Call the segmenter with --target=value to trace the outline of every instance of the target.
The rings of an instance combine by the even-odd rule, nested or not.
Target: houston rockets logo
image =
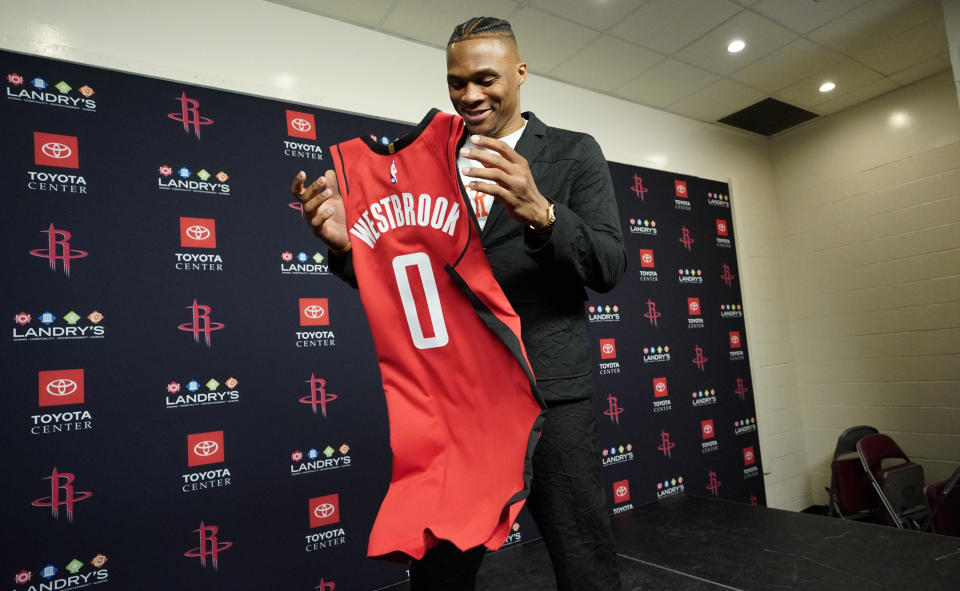
[[[728,287],[732,287],[732,282],[735,277],[732,273],[728,264],[722,263],[722,269],[721,278]]]
[[[642,178],[636,174],[633,175],[634,185],[630,189],[637,197],[641,199],[641,201],[645,201],[645,196],[649,189],[644,188]]]
[[[225,458],[224,442],[223,431],[210,432],[191,434],[187,435],[188,466],[195,466],[223,462]]]
[[[672,458],[672,449],[677,445],[670,441],[670,434],[663,429],[660,434],[661,442],[657,449],[663,452],[664,457]]]
[[[308,503],[309,513],[310,527],[314,528],[339,522],[339,498],[338,494],[333,494],[320,497],[311,498]]]
[[[38,165],[65,168],[79,169],[79,154],[77,137],[39,132],[34,132],[35,163]]]
[[[611,418],[611,422],[619,425],[619,417],[624,411],[624,409],[618,405],[618,398],[610,394],[607,399],[608,403],[608,409],[603,413]]]
[[[656,307],[656,303],[650,299],[647,300],[648,311],[643,316],[649,320],[651,325],[658,326],[658,319],[663,315],[658,312]]]
[[[318,378],[312,373],[309,380],[305,381],[310,385],[310,395],[299,399],[299,403],[310,404],[315,415],[318,407],[320,407],[323,417],[327,418],[327,404],[338,398],[336,394],[326,392],[325,388],[326,384],[326,380]]]
[[[216,248],[216,228],[214,219],[185,217],[180,217],[180,235],[181,247],[198,248]]]
[[[701,421],[701,426],[702,436],[703,440],[715,438],[715,432],[714,423],[713,419],[707,419]]]
[[[75,491],[73,484],[76,478],[73,473],[59,472],[55,466],[50,476],[43,478],[51,481],[50,496],[36,499],[31,504],[36,507],[50,507],[53,518],[59,518],[59,510],[61,506],[65,507],[68,521],[72,523],[76,503],[89,499],[93,494],[88,491]]]
[[[708,483],[705,488],[710,491],[713,496],[718,496],[718,492],[719,488],[723,483],[719,481],[715,472],[711,470],[708,473]]]
[[[206,525],[202,520],[199,528],[192,531],[199,534],[199,546],[188,550],[183,554],[187,557],[199,557],[202,567],[206,566],[207,559],[209,558],[215,571],[218,567],[219,554],[232,546],[232,542],[226,541],[221,543],[218,539],[219,527],[212,525]]]
[[[320,584],[314,587],[314,591],[335,591],[336,587],[336,583],[331,581],[325,581],[322,577],[320,583]]]
[[[199,112],[199,102],[195,99],[187,97],[184,91],[181,96],[173,99],[180,102],[181,108],[180,112],[168,113],[169,118],[182,123],[185,133],[189,134],[192,129],[196,137],[200,139],[200,126],[213,124],[213,120],[209,118],[201,116]]]
[[[325,326],[330,324],[328,298],[299,298],[300,318],[300,326]]]
[[[737,376],[736,381],[736,387],[733,392],[738,395],[741,400],[745,400],[745,395],[749,392],[749,388],[746,387],[743,378]]]
[[[669,396],[668,395],[667,377],[661,377],[659,378],[653,378],[653,386],[654,394],[655,398],[661,398]]]
[[[681,198],[688,198],[688,191],[686,181],[680,180],[675,180],[675,193],[676,197]]]
[[[214,322],[210,320],[211,307],[206,305],[200,305],[195,298],[192,305],[185,308],[192,311],[192,321],[178,325],[178,329],[193,333],[195,342],[199,343],[200,335],[203,334],[205,343],[209,348],[211,345],[211,335],[212,331],[220,330],[226,326],[222,323]]]
[[[85,251],[72,249],[70,244],[71,232],[64,230],[57,230],[52,222],[48,229],[41,231],[48,234],[48,243],[46,249],[37,249],[29,251],[29,255],[47,259],[51,270],[56,272],[57,261],[61,261],[65,275],[70,276],[71,260],[87,257],[88,253]]]
[[[84,400],[84,369],[69,369],[62,370],[38,371],[39,389],[39,407],[75,404],[82,404]]]
[[[613,482],[614,502],[616,504],[626,502],[630,500],[629,484],[628,479],[624,479],[624,480]]]
[[[695,355],[692,361],[701,371],[704,371],[705,365],[708,360],[703,354],[703,350],[700,346],[696,345],[695,348]]]
[[[689,229],[682,225],[681,230],[681,235],[679,241],[684,246],[687,251],[692,251],[692,244],[696,241],[691,237]]]
[[[313,114],[289,110],[286,110],[287,132],[289,136],[313,140],[317,139],[315,119]]]
[[[701,310],[700,301],[699,297],[691,297],[687,299],[688,303],[688,309],[689,315],[694,316],[701,316]]]

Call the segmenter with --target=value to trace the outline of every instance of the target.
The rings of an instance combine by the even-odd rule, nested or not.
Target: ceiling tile
[[[942,18],[942,12],[936,0],[872,0],[852,10],[843,16],[808,34],[809,39],[852,57],[881,42],[919,25],[933,18]]]
[[[642,0],[544,0],[530,0],[527,4],[599,31],[605,31],[617,23],[643,3]]]
[[[387,13],[395,0],[371,0],[363,2],[343,2],[339,0],[268,0],[275,3],[283,5],[320,15],[351,23],[363,25],[369,27],[376,27]]]
[[[623,86],[614,90],[612,94],[647,105],[655,107],[662,107],[673,103],[695,93],[720,78],[714,74],[676,60],[668,59],[655,66]]]
[[[940,55],[915,65],[890,76],[889,78],[902,85],[906,85],[933,75],[948,69],[951,67],[950,57],[948,53],[944,53]]]
[[[620,38],[665,54],[672,54],[739,12],[744,8],[728,0],[652,0],[632,13],[611,29],[611,33]]]
[[[762,92],[731,80],[722,79],[696,93],[669,106],[667,110],[679,114],[709,122],[715,121],[761,100],[767,96]]]
[[[799,0],[763,0],[751,8],[756,12],[793,31],[804,34],[836,19],[857,6],[863,4],[869,0],[839,0],[821,1]]]
[[[612,37],[604,35],[550,72],[550,76],[576,85],[604,92],[608,92],[614,88],[621,86],[664,59],[665,56]]]
[[[675,54],[674,57],[722,75],[726,75],[767,55],[796,39],[796,34],[766,19],[751,12],[742,12]],[[746,48],[738,53],[731,53],[725,50],[732,39],[743,39],[746,43]]]
[[[779,91],[777,95],[787,101],[802,107],[811,108],[858,90],[883,79],[880,74],[852,60],[848,59],[832,65],[811,76],[807,77],[792,85]],[[837,86],[834,91],[827,93],[818,92],[821,83],[828,80],[833,81]]]
[[[884,40],[879,44],[855,56],[857,60],[885,75],[890,75],[932,58],[944,52],[948,52],[948,48],[943,19],[931,19],[925,23],[890,39]]]
[[[843,56],[812,43],[806,39],[800,38],[736,72],[731,77],[741,82],[770,92],[774,92],[843,59]]]
[[[822,103],[816,108],[825,113],[834,113],[879,96],[897,88],[896,83],[882,77],[881,79],[848,93]]]
[[[445,47],[448,40],[455,26],[473,17],[480,16],[494,16],[508,19],[519,4],[512,0],[484,0],[483,15],[477,13],[477,7],[473,4],[461,2],[451,2],[447,0],[397,0],[395,7],[379,28],[386,32],[418,41],[437,47]],[[363,4],[366,2],[341,2],[341,4]]]
[[[597,32],[533,8],[525,7],[510,17],[511,24],[517,37],[521,58],[527,62],[531,71],[537,73],[547,73],[582,49],[590,42],[599,36]]]

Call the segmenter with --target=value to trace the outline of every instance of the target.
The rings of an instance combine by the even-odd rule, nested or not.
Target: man
[[[519,89],[528,74],[508,21],[482,16],[456,26],[447,47],[447,81],[451,102],[471,134],[458,162],[481,231],[481,241],[496,279],[522,321],[522,338],[541,394],[548,405],[543,431],[533,459],[533,479],[528,505],[548,548],[560,590],[620,590],[615,551],[600,478],[599,448],[591,399],[593,393],[587,324],[584,312],[585,286],[600,292],[610,291],[625,270],[626,262],[615,199],[607,164],[597,143],[588,135],[546,126],[531,113],[521,113]],[[305,188],[305,173],[298,173],[291,190],[304,204],[304,216],[317,236],[329,244],[331,269],[349,282],[353,276],[349,237],[335,174],[330,171]],[[482,546],[463,552],[443,543],[411,565],[411,589],[470,589],[483,556]]]

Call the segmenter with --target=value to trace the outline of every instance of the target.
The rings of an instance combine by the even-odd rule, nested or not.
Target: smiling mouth
[[[482,109],[472,110],[464,109],[462,112],[463,117],[471,124],[475,124],[481,122],[491,114],[494,110],[487,108],[489,109]]]

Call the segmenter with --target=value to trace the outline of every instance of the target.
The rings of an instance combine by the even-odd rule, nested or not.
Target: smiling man
[[[520,90],[527,76],[527,65],[520,58],[512,28],[506,20],[479,16],[456,26],[447,46],[447,83],[452,106],[464,120],[469,136],[457,162],[469,201],[481,230],[480,238],[495,278],[521,320],[522,338],[540,393],[548,406],[541,436],[533,457],[533,479],[527,504],[549,549],[559,589],[615,591],[621,589],[613,540],[602,487],[594,411],[589,337],[584,307],[586,287],[602,293],[611,290],[626,269],[626,259],[609,169],[597,142],[589,135],[547,126],[532,113],[521,113]],[[303,171],[296,176],[291,191],[304,203],[304,216],[317,236],[329,244],[331,269],[352,284],[354,275],[342,200],[334,173],[330,171],[305,188]],[[444,541],[411,565],[411,590],[471,590],[485,550],[482,546],[464,550]],[[483,350],[470,363],[484,363]]]

